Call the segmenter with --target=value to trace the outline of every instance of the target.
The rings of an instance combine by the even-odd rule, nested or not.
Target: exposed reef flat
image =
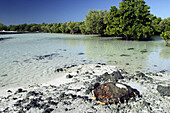
[[[170,107],[170,97],[169,93],[170,89],[169,90],[170,84],[170,75],[164,72],[156,73],[150,73],[146,74],[141,72],[135,73],[128,73],[124,70],[118,69],[114,66],[102,64],[88,64],[84,65],[75,65],[58,69],[56,69],[56,75],[61,74],[63,75],[62,79],[54,80],[48,83],[35,85],[22,88],[19,88],[16,90],[7,89],[6,92],[9,94],[0,97],[0,112],[41,112],[45,113],[54,112],[97,112],[101,113],[105,112],[109,113],[122,112],[132,112],[130,113],[139,112],[147,112],[147,113],[151,112],[160,113],[164,112],[169,113]],[[137,90],[138,94],[134,97],[131,98],[127,101],[114,104],[103,105],[99,104],[93,96],[93,92],[95,85],[99,83],[101,84],[109,82],[118,82],[124,84],[126,84],[131,87]]]

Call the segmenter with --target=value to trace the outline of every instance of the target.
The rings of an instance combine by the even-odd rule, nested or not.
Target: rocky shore
[[[0,113],[4,113],[8,112],[15,113],[13,112],[24,113],[30,112],[33,113],[41,113],[60,112],[65,113],[63,112],[77,113],[75,112],[90,113],[95,112],[102,113],[106,112],[107,113],[112,113],[121,112],[119,113],[129,112],[134,113],[138,112],[145,113],[143,112],[150,113],[169,113],[170,107],[170,74],[164,72],[154,73],[144,73],[140,72],[136,73],[128,73],[124,70],[118,69],[114,66],[102,64],[86,64],[84,65],[73,65],[68,67],[60,68],[55,70],[56,74],[63,74],[64,79],[61,80],[61,83],[56,83],[60,80],[55,80],[46,84],[40,84],[23,88],[18,88],[16,91],[9,89],[5,91],[9,94],[0,97]],[[137,95],[131,98],[125,102],[121,102],[116,104],[102,105],[97,102],[93,96],[93,91],[96,83],[102,84],[109,82],[119,82],[130,86],[138,91]]]

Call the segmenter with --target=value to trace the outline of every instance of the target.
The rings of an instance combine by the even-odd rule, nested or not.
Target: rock
[[[141,54],[148,52],[146,49],[139,52],[143,53]]]
[[[65,76],[67,77],[65,78],[72,78],[74,76],[69,74]]]
[[[13,93],[11,92],[13,91],[9,90],[6,92]]]
[[[59,68],[54,71],[56,72],[63,72],[65,70],[63,68]]]
[[[96,78],[100,81],[106,81],[104,82],[109,81],[114,81],[112,82],[116,81],[115,82],[119,80],[117,79],[123,79],[124,78],[119,71],[115,71],[110,74],[107,73],[107,72],[102,75],[99,77]]]
[[[38,93],[34,91],[31,91],[27,93],[27,97],[34,96],[42,95],[44,94],[40,92]]]
[[[46,109],[50,107],[47,103],[43,103],[40,107],[42,109]]]
[[[153,79],[152,78],[147,76],[143,73],[140,73],[136,74],[136,76],[145,80],[148,80],[153,81]]]
[[[37,99],[32,99],[30,103],[29,104],[30,106],[34,108],[35,107],[40,107],[39,100]]]
[[[78,55],[84,55],[86,53],[78,53]]]
[[[5,77],[9,75],[5,74],[3,75],[1,75],[1,77]]]
[[[126,65],[131,65],[128,63],[126,63]]]
[[[18,93],[22,93],[23,91],[24,90],[20,88],[15,92]]]
[[[122,56],[129,56],[131,55],[124,54],[119,55]]]
[[[134,50],[134,48],[128,48],[128,50]]]
[[[46,109],[41,113],[50,113],[55,109],[51,108],[48,108]]]
[[[157,90],[159,92],[161,96],[165,96],[170,97],[170,86],[166,86],[158,85]]]
[[[101,66],[99,65],[94,66],[97,68],[101,68]]]

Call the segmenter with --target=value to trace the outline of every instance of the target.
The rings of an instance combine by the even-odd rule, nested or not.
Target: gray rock
[[[170,97],[170,86],[166,86],[158,85],[157,90],[160,94],[160,95],[165,96],[166,96]]]

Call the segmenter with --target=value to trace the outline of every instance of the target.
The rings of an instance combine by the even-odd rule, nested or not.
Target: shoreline
[[[19,34],[32,33],[41,33],[39,32],[34,32],[22,31],[0,31],[0,34]]]
[[[93,112],[140,112],[138,111],[145,112],[168,112],[170,101],[169,94],[170,90],[166,90],[170,87],[169,85],[170,79],[170,75],[166,73],[154,73],[146,74],[141,72],[137,73],[129,73],[116,67],[112,65],[98,64],[82,64],[84,65],[73,66],[66,68],[59,69],[56,71],[56,75],[62,75],[58,79],[47,82],[47,83],[30,86],[24,88],[20,87],[21,88],[13,90],[11,89],[7,89],[8,93],[5,97],[0,95],[0,106],[1,104],[0,111],[3,112],[34,112]],[[99,104],[93,97],[92,92],[94,84],[98,82],[102,84],[103,83],[111,82],[115,81],[116,79],[118,82],[126,84],[135,89],[141,93],[137,96],[132,98],[126,103],[121,103],[108,105],[104,106]]]

